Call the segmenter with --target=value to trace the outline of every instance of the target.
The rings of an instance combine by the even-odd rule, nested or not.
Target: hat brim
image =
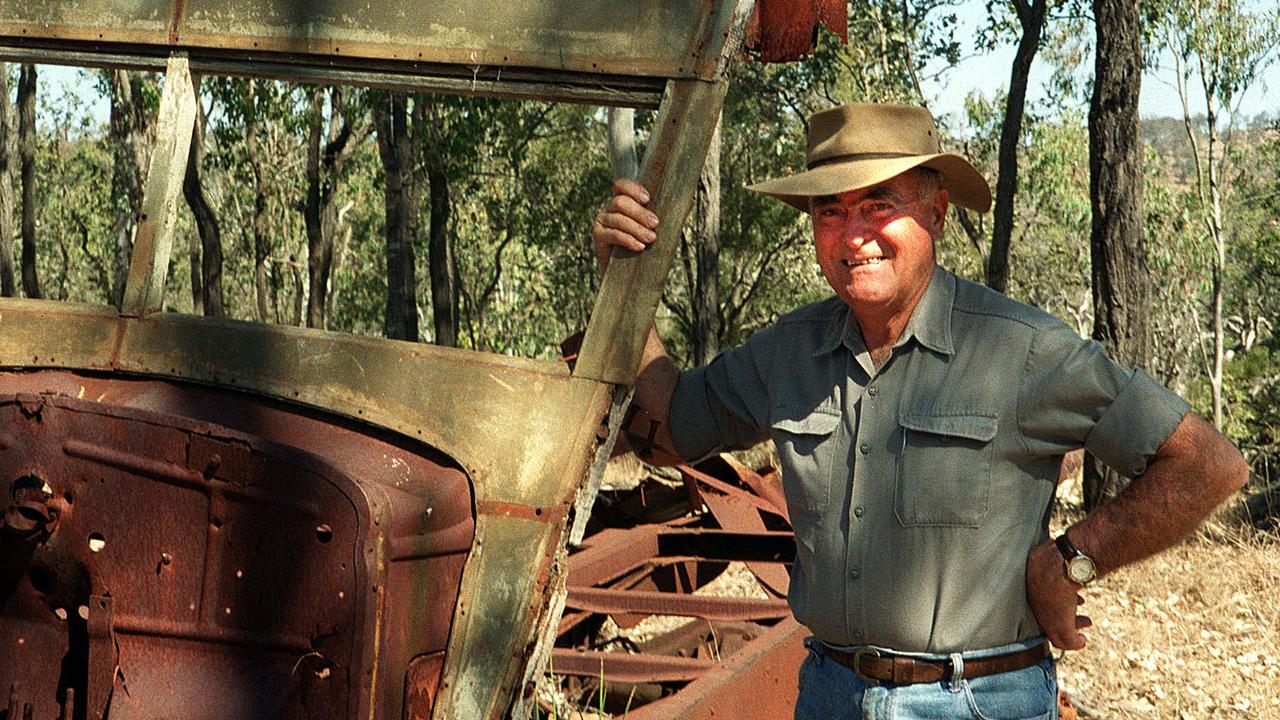
[[[940,172],[942,188],[947,188],[951,203],[982,213],[990,209],[992,202],[990,188],[985,178],[963,157],[951,153],[890,158],[858,159],[824,165],[789,176],[748,186],[748,190],[771,196],[789,204],[804,212],[808,212],[811,198],[839,194],[875,185],[916,167],[927,167]]]

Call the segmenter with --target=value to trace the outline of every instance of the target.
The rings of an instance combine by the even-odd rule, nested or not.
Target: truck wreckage
[[[0,442],[6,510],[0,536],[0,687],[2,720],[133,718],[488,718],[528,716],[539,701],[535,686],[546,671],[626,686],[652,703],[629,711],[634,719],[709,717],[750,686],[755,714],[789,713],[801,631],[785,607],[787,564],[794,550],[775,477],[724,461],[682,470],[685,509],[707,507],[716,521],[629,522],[584,534],[676,245],[681,222],[665,222],[653,250],[638,256],[619,251],[607,273],[574,365],[303,329],[159,312],[197,101],[191,75],[218,74],[658,109],[640,174],[663,218],[686,217],[726,90],[728,68],[748,43],[766,60],[793,59],[810,50],[819,23],[843,32],[846,6],[824,0],[591,0],[515,0],[498,12],[478,1],[412,4],[379,0],[153,0],[62,3],[0,0],[0,60],[165,71],[153,151],[121,307],[0,298]],[[625,653],[576,647],[605,615],[625,626],[648,614],[699,619]],[[745,562],[767,591],[766,598],[719,598],[690,594],[735,560]]]

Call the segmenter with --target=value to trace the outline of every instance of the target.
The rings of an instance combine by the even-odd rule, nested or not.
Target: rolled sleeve
[[[769,401],[756,353],[760,342],[753,338],[747,345],[724,352],[707,365],[682,372],[679,376],[670,406],[670,428],[676,451],[688,461],[699,459],[719,450],[745,448],[766,439]]]
[[[1052,455],[1083,447],[1121,474],[1132,477],[1143,474],[1149,461],[1191,407],[1145,372],[1125,368],[1107,356],[1099,343],[1081,338],[1063,324],[1056,323],[1039,328],[1028,355],[1019,404],[1019,426],[1027,449],[1034,455]]]
[[[1150,459],[1191,409],[1189,403],[1166,388],[1144,371],[1137,370],[1096,424],[1085,440],[1085,449],[1121,474],[1136,478],[1144,472]]]

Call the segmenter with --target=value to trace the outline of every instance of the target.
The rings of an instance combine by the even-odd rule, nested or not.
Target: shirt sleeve
[[[767,349],[770,330],[766,329],[752,337],[745,345],[722,352],[708,364],[680,373],[670,406],[670,428],[676,451],[686,460],[693,461],[718,451],[750,447],[768,437],[769,398],[766,391],[765,375],[768,365]]]
[[[1154,454],[1190,410],[1190,404],[1142,371],[1125,368],[1107,357],[1099,342],[1081,339],[1063,323],[1040,328],[1033,338],[1019,392],[1019,428],[1028,451],[1034,454],[1059,454],[1082,447],[1118,472],[1130,478],[1141,475]]]

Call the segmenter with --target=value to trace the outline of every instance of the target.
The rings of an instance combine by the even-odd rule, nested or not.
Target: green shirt
[[[1125,369],[1106,357],[1099,343],[1084,340],[1055,317],[938,269],[888,360],[877,370],[848,307],[835,297],[797,310],[705,366],[681,373],[672,401],[671,429],[681,455],[694,459],[719,450],[747,447],[771,436],[778,449],[788,510],[796,533],[797,556],[788,595],[794,613],[820,640],[837,645],[872,644],[901,651],[951,652],[999,646],[1041,634],[1025,596],[1025,560],[1030,549],[1047,538],[1048,514],[1063,453],[1082,446],[1125,476],[1138,476],[1190,407],[1144,372]]]

